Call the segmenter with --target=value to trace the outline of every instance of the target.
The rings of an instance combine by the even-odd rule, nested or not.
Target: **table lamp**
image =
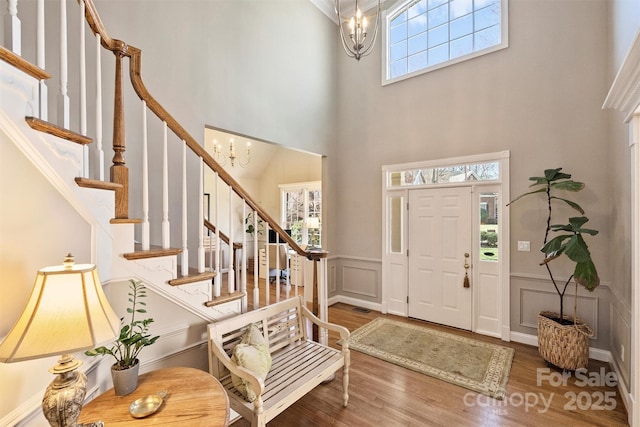
[[[320,228],[320,221],[318,217],[308,217],[306,221],[306,226],[308,230],[311,230],[311,235],[309,239],[309,243],[308,248],[311,249],[317,249],[321,246],[315,244],[316,230]]]
[[[69,253],[62,266],[46,267],[38,271],[34,286],[26,307],[16,323],[0,346],[0,362],[9,363],[47,357],[62,354],[56,365],[48,371],[58,375],[47,388],[42,403],[43,412],[51,426],[76,426],[85,397],[87,380],[85,373],[76,370],[82,364],[81,360],[75,359],[71,353],[95,347],[101,343],[115,338],[119,332],[120,320],[111,307],[102,289],[95,265],[89,264],[74,264],[73,256]]]

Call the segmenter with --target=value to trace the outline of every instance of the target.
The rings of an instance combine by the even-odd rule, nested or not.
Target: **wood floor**
[[[352,306],[340,303],[329,307],[329,321],[343,325],[352,331],[379,316],[406,322],[421,324],[441,330],[515,348],[515,353],[505,400],[499,401],[383,361],[356,351],[351,350],[350,397],[348,408],[342,406],[341,372],[334,381],[319,386],[270,422],[267,427],[376,426],[380,427],[409,426],[486,427],[495,426],[628,426],[627,413],[617,388],[604,386],[593,387],[581,386],[574,376],[566,380],[566,385],[552,385],[546,380],[537,385],[538,369],[548,369],[534,347],[516,343],[506,343],[493,338],[415,320],[386,315],[377,312],[361,313]],[[591,376],[600,376],[600,369],[609,370],[606,363],[591,361],[588,370]],[[233,426],[245,427],[251,424],[241,418]],[[337,336],[329,336],[329,345],[336,347]],[[552,369],[549,373],[555,379],[559,379],[560,371]]]

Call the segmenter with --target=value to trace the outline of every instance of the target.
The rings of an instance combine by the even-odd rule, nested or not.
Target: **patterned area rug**
[[[349,339],[350,348],[412,370],[452,383],[497,399],[503,399],[514,353],[513,349],[443,332],[418,325],[403,323],[383,318],[377,318],[352,333]]]

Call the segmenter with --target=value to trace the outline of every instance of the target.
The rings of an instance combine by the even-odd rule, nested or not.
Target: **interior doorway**
[[[383,194],[382,311],[427,320],[509,340],[509,223],[508,210],[499,208],[508,198],[508,152],[387,166],[383,166]]]

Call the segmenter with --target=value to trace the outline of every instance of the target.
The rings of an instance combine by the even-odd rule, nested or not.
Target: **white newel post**
[[[142,101],[142,172],[142,213],[141,238],[142,250],[149,250],[150,248],[149,206],[149,190],[148,167],[148,135],[147,108],[146,101]]]
[[[188,217],[187,183],[187,145],[185,140],[182,140],[183,146],[183,151],[182,166],[183,170],[182,181],[182,243],[181,266],[181,272],[182,276],[187,276],[189,268],[188,247]]]
[[[70,126],[70,107],[68,93],[68,57],[67,34],[67,23],[66,0],[60,0],[60,91],[58,95],[58,111],[59,115],[58,120],[60,124],[60,116],[62,119],[61,127],[62,126],[68,130]]]
[[[162,183],[163,203],[162,238],[162,245],[163,249],[168,249],[170,246],[170,226],[169,217],[168,172],[168,155],[167,138],[168,140],[167,131],[167,125],[166,121],[163,121],[163,172]]]

